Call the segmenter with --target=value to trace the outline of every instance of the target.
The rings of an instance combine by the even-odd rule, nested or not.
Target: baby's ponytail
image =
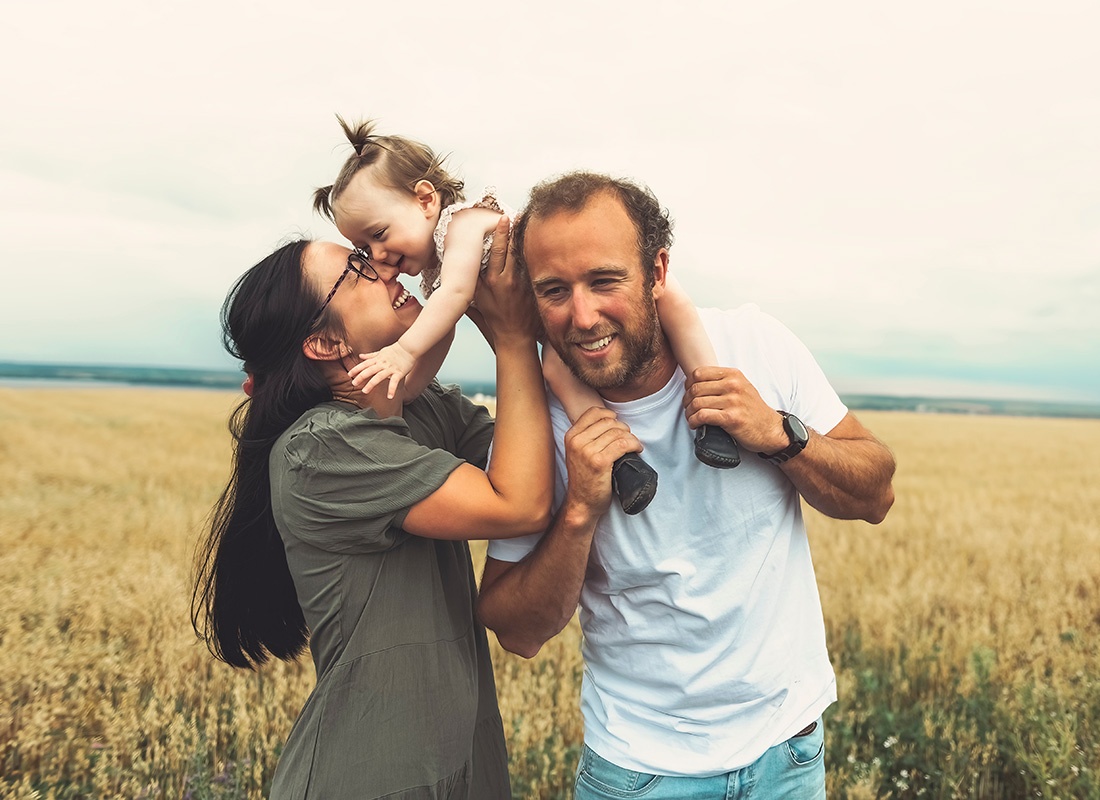
[[[364,166],[376,160],[380,151],[378,140],[382,138],[375,135],[376,122],[369,119],[349,124],[338,114],[337,119],[344,133],[354,150],[354,156],[365,162],[360,166]]]
[[[331,200],[331,196],[333,189],[333,185],[320,187],[315,190],[313,196],[313,208],[315,212],[333,222],[335,222]]]
[[[373,165],[377,165],[379,179],[397,190],[412,192],[419,181],[428,180],[440,195],[441,208],[463,201],[463,181],[451,175],[444,166],[445,158],[438,156],[424,144],[401,136],[381,135],[375,133],[377,122],[371,119],[350,123],[337,114],[337,119],[354,152],[345,161],[333,185],[316,189],[313,196],[313,207],[315,212],[334,222],[334,204],[360,170]]]

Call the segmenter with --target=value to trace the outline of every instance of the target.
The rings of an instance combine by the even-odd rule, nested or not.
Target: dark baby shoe
[[[636,453],[631,452],[620,457],[614,462],[612,470],[612,486],[625,513],[629,515],[637,514],[646,508],[655,495],[657,488],[658,476],[655,470]]]
[[[694,444],[694,451],[698,460],[711,467],[722,469],[733,468],[739,465],[740,461],[738,446],[729,433],[719,426],[713,425],[703,425],[696,429]]]

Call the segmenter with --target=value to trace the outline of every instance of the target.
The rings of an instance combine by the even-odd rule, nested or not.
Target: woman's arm
[[[544,531],[549,524],[553,485],[553,450],[548,409],[536,344],[538,317],[527,282],[516,277],[510,258],[506,259],[509,221],[502,217],[496,228],[489,266],[478,292],[477,303],[486,324],[492,331],[497,359],[497,410],[492,457],[485,472],[468,464],[460,465],[436,491],[410,508],[403,529],[415,535],[441,539],[504,538]]]
[[[493,231],[502,215],[489,209],[469,208],[456,213],[448,226],[440,275],[440,286],[431,294],[418,317],[397,342],[363,358],[364,367],[359,374],[366,376],[365,392],[388,380],[388,397],[393,398],[402,379],[412,375],[417,361],[423,357],[453,329],[472,301],[480,269],[485,237]],[[421,374],[416,381],[426,385],[435,374],[435,370],[426,380]],[[410,398],[419,392],[407,391],[405,397]]]

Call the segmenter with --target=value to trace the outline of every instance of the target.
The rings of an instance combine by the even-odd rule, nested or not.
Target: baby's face
[[[341,234],[356,246],[369,252],[373,262],[397,267],[402,273],[415,276],[435,262],[434,231],[439,212],[435,193],[426,198],[418,198],[415,194],[380,183],[374,177],[375,170],[368,168],[357,173],[346,189],[333,204],[336,225]]]

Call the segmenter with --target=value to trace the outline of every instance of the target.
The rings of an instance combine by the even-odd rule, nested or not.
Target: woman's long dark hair
[[[321,301],[317,289],[309,284],[302,267],[307,241],[296,241],[282,247],[247,271],[230,290],[221,310],[224,346],[232,355],[242,360],[253,381],[252,396],[237,406],[228,424],[235,442],[232,475],[212,513],[208,535],[200,545],[191,613],[193,626],[216,657],[236,667],[255,668],[273,656],[287,661],[296,658],[308,643],[308,632],[272,513],[268,460],[275,440],[308,409],[333,397],[317,362],[306,358],[301,347],[310,333],[331,323],[327,311],[318,322],[311,321]]]

